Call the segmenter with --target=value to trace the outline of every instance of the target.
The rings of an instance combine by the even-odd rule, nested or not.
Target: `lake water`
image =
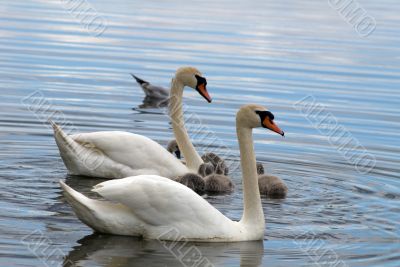
[[[185,253],[191,249],[198,249],[204,259],[216,266],[400,266],[400,260],[400,118],[400,55],[399,6],[397,1],[357,0],[359,4],[376,23],[376,29],[366,36],[356,30],[359,25],[352,24],[330,1],[159,1],[110,1],[100,0],[76,1],[80,5],[74,7],[72,1],[19,1],[3,0],[0,9],[0,148],[0,266],[112,266],[193,266],[193,262],[185,262]],[[208,104],[193,90],[186,90],[184,99],[188,127],[198,150],[205,151],[204,137],[209,131],[218,142],[218,153],[224,154],[231,165],[238,164],[238,149],[235,132],[235,112],[241,105],[253,102],[268,106],[287,135],[283,138],[258,128],[254,134],[257,159],[263,162],[268,172],[279,176],[288,184],[289,192],[285,200],[262,199],[266,223],[264,240],[259,242],[209,244],[187,243],[172,250],[166,243],[95,234],[78,220],[62,196],[57,180],[65,179],[72,187],[91,196],[90,187],[103,180],[68,176],[46,120],[50,117],[65,124],[65,129],[71,132],[122,130],[146,135],[165,145],[173,135],[164,109],[141,109],[143,93],[130,76],[130,72],[159,85],[168,86],[175,69],[185,65],[197,66],[208,79],[208,88],[214,103]],[[232,195],[207,197],[208,201],[232,219],[239,220],[242,212],[242,191],[240,169],[231,174],[237,188]],[[334,129],[321,122],[325,117],[336,123]],[[198,123],[208,126],[200,133],[193,133]],[[88,26],[90,15],[97,20]]]

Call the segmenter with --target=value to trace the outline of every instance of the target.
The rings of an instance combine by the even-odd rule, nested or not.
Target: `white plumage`
[[[53,123],[53,127],[55,132],[56,141],[65,164],[71,174],[82,175],[93,177],[118,178],[144,174],[152,174],[161,175],[167,177],[173,177],[186,173],[190,170],[163,147],[156,142],[144,136],[126,132],[114,131],[86,133],[68,136],[64,133],[60,127]]]
[[[192,190],[181,184],[169,179],[155,175],[142,175],[107,181],[96,185],[93,190],[102,196],[108,201],[92,200],[77,192],[60,181],[65,196],[80,220],[97,231],[110,234],[139,236],[149,239],[172,240],[186,240],[210,242],[225,242],[259,240],[263,239],[265,224],[258,185],[258,179],[252,137],[252,128],[259,127],[263,125],[283,135],[282,131],[272,121],[261,121],[256,112],[265,112],[265,108],[257,105],[246,105],[241,108],[237,114],[237,133],[239,141],[243,176],[244,210],[242,219],[238,222],[229,219]]]
[[[190,67],[184,67],[177,70],[171,88],[170,111],[174,133],[178,143],[186,160],[186,166],[172,155],[163,147],[156,142],[144,136],[131,133],[116,131],[85,133],[68,136],[59,126],[52,122],[55,135],[56,142],[59,148],[60,154],[67,168],[71,174],[107,178],[111,179],[144,174],[152,174],[164,176],[170,178],[174,178],[190,171],[195,172],[203,162],[190,141],[190,140],[184,125],[182,106],[183,88],[187,86],[194,88],[211,103],[211,99],[206,89],[206,81],[197,69]]]
[[[60,181],[67,199],[71,204],[75,212],[80,219],[94,229],[103,233],[138,236],[142,236],[148,239],[157,239],[161,237],[168,239],[167,235],[170,231],[179,233],[179,239],[191,240],[202,239],[220,241],[221,236],[228,240],[233,240],[238,235],[240,230],[239,223],[231,221],[201,197],[185,186],[164,177],[152,175],[142,175],[107,181],[96,185],[92,191],[96,192],[111,202],[90,199],[69,187]],[[178,236],[172,235],[170,239],[174,240]]]

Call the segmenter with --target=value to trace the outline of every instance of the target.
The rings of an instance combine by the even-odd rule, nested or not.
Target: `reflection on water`
[[[208,88],[214,103],[208,104],[193,90],[185,90],[184,101],[189,132],[201,154],[205,151],[204,140],[210,130],[216,138],[220,154],[226,154],[228,163],[238,164],[238,151],[234,121],[237,109],[245,103],[254,102],[266,105],[274,114],[278,123],[285,131],[285,138],[266,133],[261,128],[254,132],[255,148],[258,160],[264,163],[267,173],[281,177],[290,188],[285,200],[262,199],[266,222],[265,236],[262,243],[238,244],[194,244],[215,266],[310,266],[334,261],[337,266],[397,266],[400,256],[400,184],[399,107],[400,99],[399,28],[398,4],[395,0],[376,1],[368,0],[358,1],[377,22],[376,30],[368,37],[362,39],[327,1],[227,1],[126,1],[89,0],[90,4],[107,22],[107,29],[97,37],[89,34],[79,21],[58,1],[29,0],[25,1],[4,0],[0,8],[0,103],[0,266],[44,266],[43,262],[61,263],[69,260],[79,266],[147,265],[176,266],[179,261],[160,243],[129,238],[92,235],[92,231],[78,220],[61,195],[58,180],[63,179],[74,188],[92,197],[91,187],[102,180],[67,175],[46,119],[56,114],[58,122],[66,122],[66,130],[73,132],[120,130],[143,134],[165,145],[173,136],[165,108],[154,108],[159,104],[144,99],[144,93],[128,73],[139,73],[154,84],[168,87],[173,74],[179,66],[194,65],[207,77]],[[364,147],[377,158],[376,168],[366,174],[359,174],[338,148],[293,106],[310,94]],[[207,200],[228,217],[238,221],[241,217],[242,207],[241,175],[239,170],[232,173],[236,192],[226,196],[206,196]],[[44,254],[22,242],[27,236],[44,237],[53,253]],[[35,92],[40,92],[47,104],[41,107],[39,102],[24,104],[23,99]],[[196,132],[199,120],[208,127]]]
[[[169,99],[162,99],[152,98],[147,96],[143,98],[143,103],[139,105],[139,108],[160,108],[167,107],[169,103]]]
[[[260,266],[264,252],[262,241],[250,242],[228,243],[216,243],[211,246],[205,243],[181,242],[167,242],[155,240],[140,240],[136,238],[93,234],[78,241],[79,245],[75,246],[64,259],[64,266],[152,266],[250,266]]]

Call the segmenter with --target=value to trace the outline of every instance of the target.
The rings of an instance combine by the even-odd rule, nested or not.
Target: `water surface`
[[[165,145],[173,134],[164,109],[141,109],[143,93],[131,78],[130,72],[159,85],[168,86],[174,71],[182,65],[196,66],[206,75],[213,104],[208,104],[192,90],[185,90],[187,124],[199,151],[205,151],[204,137],[210,130],[218,141],[218,150],[233,165],[238,164],[238,151],[234,124],[236,111],[241,105],[253,102],[265,105],[275,114],[276,120],[286,133],[285,139],[257,128],[254,135],[257,158],[263,162],[268,172],[280,176],[288,184],[289,194],[285,200],[262,199],[266,222],[264,241],[233,244],[209,244],[187,243],[179,252],[197,248],[205,259],[217,266],[399,266],[400,256],[399,110],[399,9],[396,1],[358,1],[377,22],[376,30],[367,37],[361,37],[327,1],[191,1],[117,1],[91,0],[87,2],[108,23],[102,35],[85,30],[85,24],[60,1],[19,1],[4,0],[0,8],[3,14],[0,19],[0,178],[0,266],[72,266],[190,266],[180,254],[161,242],[93,234],[89,228],[77,220],[61,193],[57,180],[64,179],[74,188],[91,196],[90,187],[103,180],[68,176],[46,120],[51,117],[57,121],[69,122],[65,127],[70,132],[122,130],[146,135]],[[331,135],[325,134],[294,105],[307,96],[315,99],[323,108],[322,114],[332,114],[339,124],[376,159],[376,166],[366,173],[358,173],[354,163],[343,155],[343,150],[330,143]],[[242,208],[241,174],[238,168],[232,175],[237,190],[229,196],[206,197],[208,201],[232,219],[240,220]],[[360,149],[350,143],[346,146],[358,156]],[[199,121],[206,126],[201,133],[196,132]]]

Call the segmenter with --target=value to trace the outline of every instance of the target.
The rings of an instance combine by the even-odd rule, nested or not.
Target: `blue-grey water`
[[[0,7],[0,196],[0,266],[155,266],[194,266],[201,263],[187,260],[191,248],[199,252],[204,263],[220,266],[400,266],[400,118],[400,53],[399,6],[397,1],[359,0],[355,2],[377,26],[368,36],[333,4],[339,1],[209,1],[120,1],[88,0],[84,1],[2,0]],[[234,124],[236,111],[241,105],[255,102],[266,106],[274,113],[276,122],[287,132],[284,138],[257,128],[254,135],[257,158],[263,162],[268,172],[281,177],[287,184],[290,192],[285,200],[262,199],[266,223],[264,241],[227,244],[187,243],[177,247],[156,241],[93,234],[92,230],[78,220],[62,196],[57,180],[64,179],[73,187],[91,196],[90,187],[103,180],[68,176],[46,120],[52,117],[72,133],[107,130],[122,130],[146,135],[165,145],[173,135],[164,109],[142,108],[143,93],[130,76],[131,72],[154,83],[168,87],[174,71],[185,64],[195,66],[206,75],[213,104],[208,104],[193,90],[185,90],[185,109],[188,127],[198,150],[205,151],[205,142],[215,137],[214,147],[234,167],[239,158]],[[231,173],[237,190],[231,195],[207,197],[208,201],[232,219],[240,220],[242,208],[241,170]],[[207,127],[197,131],[199,123]]]

